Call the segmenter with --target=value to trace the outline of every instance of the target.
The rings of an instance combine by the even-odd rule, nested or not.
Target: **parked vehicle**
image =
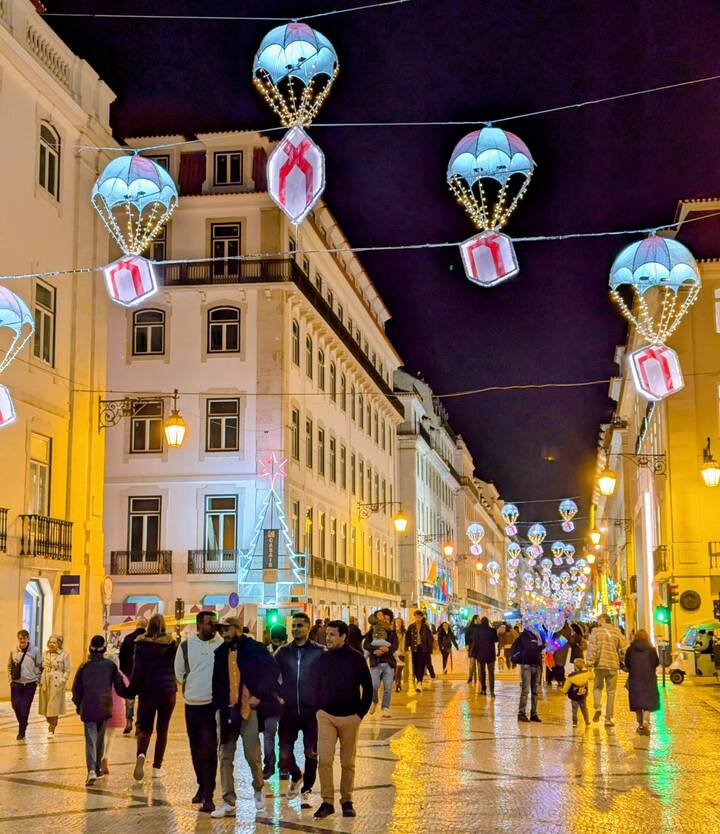
[[[694,679],[704,679],[709,682],[716,682],[720,680],[720,622],[710,621],[690,625],[686,630],[681,640],[676,645],[676,651],[669,669],[669,676],[672,683],[678,685],[683,683],[686,677]],[[714,632],[715,642],[711,652],[703,649],[703,631],[706,635],[710,631]]]

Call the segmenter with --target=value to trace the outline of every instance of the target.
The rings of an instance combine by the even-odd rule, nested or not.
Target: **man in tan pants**
[[[336,744],[339,739],[341,768],[340,800],[344,818],[356,816],[352,801],[358,731],[362,719],[367,713],[371,703],[373,687],[369,669],[361,653],[347,645],[348,626],[345,622],[338,620],[329,623],[326,629],[326,644],[328,651],[317,659],[314,669],[316,677],[318,737],[318,773],[320,780],[322,802],[314,816],[318,818],[324,818],[334,813],[334,793],[333,766]]]

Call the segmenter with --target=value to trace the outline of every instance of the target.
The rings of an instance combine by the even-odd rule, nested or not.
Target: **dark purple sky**
[[[601,3],[542,0],[417,0],[394,7],[324,18],[312,23],[336,46],[342,71],[318,121],[491,119],[719,73],[720,8],[715,0],[607,0]],[[631,237],[516,245],[522,273],[499,288],[483,291],[464,279],[457,249],[361,256],[393,315],[388,333],[411,370],[419,370],[438,393],[485,386],[607,378],[617,370],[612,363],[614,345],[624,340],[624,324],[607,295],[607,273],[614,255]],[[519,235],[643,227],[670,222],[679,198],[720,194],[720,82],[505,123],[529,145],[538,169],[506,231]],[[278,123],[251,84],[251,61],[262,36],[274,24],[254,22],[141,22],[48,18],[73,49],[90,62],[118,94],[112,118],[117,136],[270,127]],[[465,239],[473,230],[469,220],[447,190],[444,173],[453,146],[471,127],[315,128],[327,160],[326,200],[354,246]],[[582,389],[491,393],[446,401],[452,424],[471,446],[479,476],[495,482],[508,501],[590,493],[597,428],[612,412],[605,385]],[[186,2],[49,0],[49,11],[76,11],[298,15],[359,4],[361,0]],[[556,515],[553,506],[538,508],[536,517]],[[547,448],[554,450],[555,462],[542,458]]]

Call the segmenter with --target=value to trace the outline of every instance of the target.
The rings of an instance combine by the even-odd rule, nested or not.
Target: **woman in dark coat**
[[[649,712],[659,710],[659,695],[656,674],[656,669],[659,664],[658,654],[655,648],[650,642],[647,632],[641,629],[637,631],[634,639],[627,650],[625,656],[625,664],[629,674],[628,684],[630,709],[636,713],[638,723],[637,732],[643,735],[650,735],[649,718]]]
[[[156,738],[153,763],[153,779],[163,778],[162,764],[166,747],[170,720],[175,707],[177,686],[173,665],[178,644],[167,634],[163,615],[155,614],[150,618],[146,633],[136,639],[134,645],[134,657],[131,676],[127,689],[130,697],[139,696],[137,727],[137,756],[133,776],[136,781],[143,781],[145,759],[156,720]]]
[[[442,663],[443,673],[447,675],[447,663],[452,651],[453,646],[458,650],[458,644],[454,633],[448,622],[444,621],[440,626],[437,633],[438,646],[442,657]]]
[[[582,630],[578,623],[571,623],[572,634],[569,639],[570,655],[570,660],[571,664],[576,659],[584,657],[583,647],[584,639]]]
[[[490,626],[487,616],[482,618],[475,633],[470,653],[471,657],[475,659],[479,667],[479,675],[481,686],[481,694],[487,694],[487,686],[486,681],[489,676],[489,685],[490,695],[494,698],[495,670],[495,663],[497,651],[498,635],[497,630]]]

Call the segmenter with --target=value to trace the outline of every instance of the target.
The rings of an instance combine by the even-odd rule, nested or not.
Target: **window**
[[[206,450],[210,452],[215,451],[239,451],[239,399],[208,399],[207,404],[206,441]]]
[[[386,481],[383,477],[382,484],[382,500],[381,502],[383,506],[383,513],[387,515],[387,488]]]
[[[300,329],[298,321],[293,319],[292,326],[292,362],[299,367],[300,363]]]
[[[237,512],[237,496],[206,496],[205,509],[205,550],[210,552],[217,551],[233,551],[236,547]]]
[[[347,328],[349,333],[352,338],[353,335],[354,327],[354,323],[352,318],[350,316],[348,317]]]
[[[355,453],[352,453],[350,459],[350,470],[351,492],[353,496],[356,494],[356,458]]]
[[[379,442],[379,419],[377,410],[375,410],[373,415],[374,427],[374,441],[377,445]]]
[[[348,554],[347,549],[347,523],[343,522],[341,526],[341,538],[340,551],[341,559],[343,564],[347,564],[347,558]]]
[[[308,334],[306,337],[306,374],[308,378],[312,380],[313,376],[314,353],[312,337]]]
[[[34,356],[54,367],[55,359],[54,355],[55,337],[56,288],[39,281],[35,284],[35,297],[34,322],[35,326],[34,339]]]
[[[49,517],[50,507],[51,463],[52,442],[51,438],[32,432],[30,436],[29,485],[29,498],[28,513]]]
[[[360,500],[364,501],[365,497],[364,478],[364,463],[361,458],[358,465],[358,478],[359,484]]]
[[[130,453],[155,453],[162,452],[163,446],[163,403],[160,399],[156,401],[139,401],[133,402],[131,419],[130,438]]]
[[[329,381],[330,391],[330,398],[333,402],[337,402],[337,373],[336,366],[334,362],[330,362],[330,377]]]
[[[154,261],[160,261],[166,259],[167,247],[167,225],[164,224],[153,239],[148,248],[146,257]]]
[[[133,314],[133,355],[164,355],[165,317],[165,313],[160,310],[139,310]]]
[[[330,558],[333,562],[337,562],[337,520],[335,517],[331,517],[330,526]]]
[[[368,401],[366,411],[366,418],[367,422],[366,427],[368,436],[371,436],[372,432],[372,411],[370,403]]]
[[[318,353],[318,387],[321,391],[325,391],[325,354],[323,350],[319,348]]]
[[[313,539],[314,533],[313,529],[314,523],[314,511],[312,506],[306,507],[305,522],[305,546],[306,552],[312,555],[314,542]]]
[[[346,449],[345,445],[341,444],[340,449],[340,485],[342,489],[347,489],[347,456]]]
[[[291,453],[293,458],[299,461],[300,458],[299,453],[300,446],[299,435],[299,409],[292,409],[291,414]]]
[[[303,258],[303,271],[308,278],[310,275],[310,270],[311,270],[309,258],[305,255]]]
[[[332,290],[328,289],[327,292],[326,299],[327,297],[327,302],[331,309],[332,310],[334,310],[334,294]]]
[[[167,154],[164,155],[149,155],[145,157],[151,160],[164,169],[169,172],[170,170],[170,156]]]
[[[323,428],[318,428],[318,434],[317,439],[318,447],[317,451],[318,455],[318,475],[323,476],[325,475],[325,432]]]
[[[351,418],[354,422],[356,419],[356,390],[353,384],[350,391],[350,404]]]
[[[347,381],[344,372],[340,377],[340,406],[342,411],[345,412],[347,405],[346,401],[347,399]]]
[[[159,548],[161,517],[161,497],[130,497],[129,502],[128,535],[128,546],[131,561],[142,561],[144,556],[148,561],[155,561]]]
[[[384,451],[386,448],[386,423],[384,417],[381,426],[381,447]]]
[[[43,121],[40,126],[39,173],[39,184],[55,198],[59,200],[59,185],[61,150],[59,133],[49,124]]]
[[[215,260],[212,264],[212,273],[214,277],[236,278],[239,274],[240,268],[240,262],[238,258],[241,248],[241,223],[212,223],[211,228],[211,250],[212,256]]]
[[[322,293],[323,281],[322,277],[320,273],[316,271],[314,284],[316,288],[321,295]]]
[[[295,238],[289,235],[288,242],[288,250],[290,254],[292,259],[296,259],[295,258],[297,251],[297,244]]]
[[[235,185],[243,184],[243,155],[242,151],[214,153],[214,184],[218,186]]]
[[[306,466],[311,469],[313,465],[313,423],[311,419],[306,419]]]
[[[291,509],[292,534],[293,536],[293,548],[296,552],[300,552],[300,505],[299,501],[293,501]]]
[[[219,307],[208,311],[208,353],[240,352],[240,310],[233,307]]]
[[[357,532],[354,526],[351,529],[351,541],[350,550],[352,557],[352,565],[357,567]]]
[[[325,524],[326,515],[324,511],[319,511],[318,516],[318,534],[319,556],[324,559],[326,555],[326,547]]]
[[[337,478],[336,444],[336,439],[331,436],[329,443],[329,455],[330,477],[331,482],[336,482]]]
[[[364,397],[361,392],[358,396],[358,414],[359,420],[358,424],[360,429],[363,429],[364,425]]]
[[[338,304],[336,312],[341,324],[344,324],[344,310],[343,306],[344,305]]]

